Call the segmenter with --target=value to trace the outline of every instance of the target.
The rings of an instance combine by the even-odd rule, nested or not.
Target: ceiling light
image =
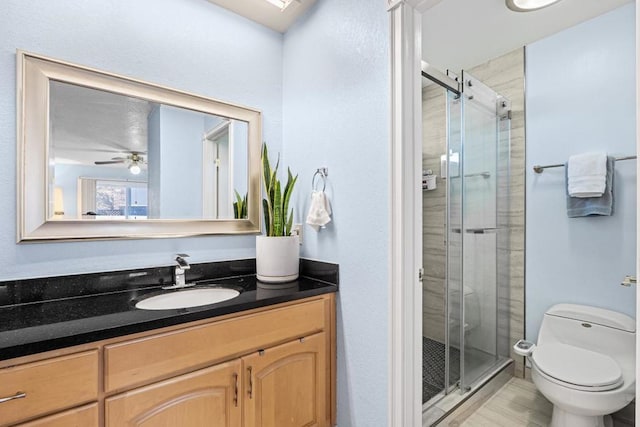
[[[282,11],[283,11],[295,0],[265,0],[268,2],[273,5],[277,7]]]
[[[141,169],[137,162],[133,162],[128,168],[131,174],[137,175],[140,174],[141,170]]]
[[[536,10],[546,7],[558,2],[559,0],[506,0],[506,4],[508,8],[514,11],[520,12],[524,12]]]

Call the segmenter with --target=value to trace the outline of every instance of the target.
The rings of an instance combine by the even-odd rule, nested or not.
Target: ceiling
[[[147,153],[147,118],[154,104],[144,100],[60,82],[52,81],[50,86],[51,118],[50,122],[53,153],[56,163],[93,165],[95,161],[108,161],[115,157],[125,157],[132,152]],[[126,167],[121,165],[112,165],[112,167]]]
[[[307,10],[317,1],[315,0],[294,0],[286,9],[282,11],[277,7],[265,0],[207,0],[212,3],[222,7],[281,33],[286,32],[289,27]]]
[[[524,13],[513,12],[506,7],[504,0],[443,0],[423,13],[422,27],[423,59],[443,72],[449,69],[456,72],[469,68],[528,44],[595,17],[632,1],[633,0],[564,0],[552,6],[536,11]]]

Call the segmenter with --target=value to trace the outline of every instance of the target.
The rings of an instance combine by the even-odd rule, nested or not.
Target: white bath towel
[[[568,192],[571,197],[585,198],[588,197],[599,197],[603,195],[606,186],[607,160],[607,155],[604,153],[583,153],[585,154],[574,155],[570,157],[567,166],[567,178]]]
[[[324,191],[313,191],[311,195],[311,205],[305,222],[317,231],[322,227],[326,226],[331,220],[331,207]]]

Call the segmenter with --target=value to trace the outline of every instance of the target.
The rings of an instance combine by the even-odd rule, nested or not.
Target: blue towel
[[[614,211],[614,190],[613,192],[615,159],[608,155],[607,160],[606,187],[603,195],[599,197],[583,198],[577,198],[569,196],[568,191],[568,185],[564,187],[567,189],[567,214],[569,218],[591,216],[597,215],[604,216],[611,216]],[[568,168],[565,164],[565,178],[567,178],[567,172]]]

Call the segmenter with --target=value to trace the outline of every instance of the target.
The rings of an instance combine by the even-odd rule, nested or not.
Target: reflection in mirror
[[[179,237],[218,234],[254,234],[260,232],[260,157],[262,141],[262,114],[258,110],[78,65],[19,51],[17,64],[18,106],[17,242],[31,241]]]
[[[150,101],[143,99],[52,80],[50,84],[49,202],[47,219],[52,220],[82,219],[95,220],[195,219],[234,219],[233,203],[235,190],[241,195],[247,194],[247,167],[248,127],[246,122]]]

